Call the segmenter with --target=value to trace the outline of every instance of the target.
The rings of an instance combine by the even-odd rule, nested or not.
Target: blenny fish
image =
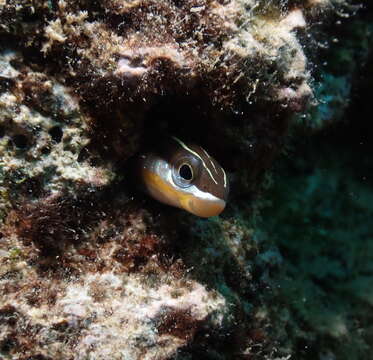
[[[162,143],[159,150],[139,155],[137,162],[137,177],[140,181],[140,186],[144,191],[157,200],[168,205],[180,208],[200,217],[209,217],[219,215],[224,209],[226,204],[229,191],[229,185],[226,173],[216,160],[209,155],[203,148],[197,145],[186,143],[175,137],[171,137]]]

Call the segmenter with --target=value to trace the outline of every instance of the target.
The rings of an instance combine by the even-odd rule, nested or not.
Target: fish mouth
[[[187,192],[186,189],[178,189],[163,178],[153,172],[143,168],[143,178],[147,192],[160,202],[183,209],[197,216],[205,218],[219,215],[224,209],[226,205],[226,201],[215,196],[209,193],[203,192],[199,190],[194,186]]]
[[[211,200],[201,199],[195,198],[189,200],[187,210],[197,216],[201,217],[206,218],[219,215],[224,209],[226,205],[226,201],[218,198]]]

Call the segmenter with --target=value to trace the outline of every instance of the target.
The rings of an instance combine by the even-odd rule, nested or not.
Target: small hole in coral
[[[0,138],[2,138],[5,134],[5,130],[1,125],[0,127]]]
[[[51,150],[51,149],[47,147],[43,147],[41,150],[41,153],[44,155],[49,155]]]
[[[13,348],[17,347],[18,343],[17,345],[17,340],[10,337],[9,338],[5,338],[5,339],[1,341],[0,346],[0,348],[1,352],[6,353],[6,354],[10,352]]]
[[[11,59],[13,60],[9,60],[11,61],[9,62],[11,66],[17,70],[23,69],[24,65],[19,59]]]
[[[63,136],[63,132],[61,128],[58,126],[54,126],[49,130],[49,134],[54,142],[58,143],[61,142]]]
[[[181,7],[182,6],[184,1],[182,0],[173,0],[174,5],[177,7]]]
[[[80,152],[78,156],[78,162],[82,162],[86,161],[89,157],[90,156],[89,152],[87,148],[83,148]]]
[[[2,93],[8,90],[14,84],[14,80],[3,77],[0,76],[0,93]]]
[[[24,135],[15,135],[12,139],[16,147],[20,148],[21,149],[25,149],[28,145],[28,140],[26,136]]]
[[[102,160],[98,157],[93,157],[89,159],[89,164],[92,166],[98,166],[102,165]]]

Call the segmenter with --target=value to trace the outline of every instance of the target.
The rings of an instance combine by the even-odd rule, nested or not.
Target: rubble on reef
[[[1,351],[9,355],[24,354],[31,357],[41,353],[43,358],[119,358],[166,358],[188,342],[200,327],[217,328],[221,325],[226,306],[223,296],[190,278],[185,278],[182,264],[173,261],[168,250],[168,238],[156,232],[159,225],[154,223],[149,214],[139,209],[127,209],[114,200],[117,209],[92,209],[92,205],[81,199],[77,202],[66,199],[51,198],[14,213],[3,236],[7,237],[7,248],[2,248],[2,295],[5,302],[0,309],[1,333]]]
[[[314,98],[313,83],[307,56],[313,45],[313,33],[320,18],[333,17],[337,11],[352,11],[345,0],[110,0],[102,1],[44,0],[24,1],[0,1],[0,359],[160,359],[288,359],[288,352],[282,352],[270,315],[270,277],[281,265],[282,257],[277,248],[255,236],[258,197],[266,179],[265,172],[281,150],[292,115],[305,111]],[[176,135],[205,147],[227,170],[232,180],[231,202],[222,217],[202,220],[155,202],[133,190],[129,160],[143,147],[156,143],[157,136],[165,133]]]

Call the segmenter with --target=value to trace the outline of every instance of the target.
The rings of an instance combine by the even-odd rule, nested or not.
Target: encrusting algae
[[[269,315],[271,305],[267,295],[271,277],[281,266],[282,257],[277,249],[255,236],[256,219],[266,171],[283,147],[291,118],[295,113],[305,111],[313,100],[312,79],[306,55],[320,20],[345,7],[345,1],[184,0],[30,1],[0,1],[0,357],[7,359],[101,359],[152,360],[209,358],[216,359],[279,359],[289,355],[278,346],[279,338]],[[220,192],[209,183],[208,192],[225,202],[230,177],[230,199],[222,215],[206,220],[161,204],[137,192],[131,185],[130,160],[159,141],[158,134],[171,134],[188,147],[192,144],[206,150],[217,173],[205,166],[224,191]]]

